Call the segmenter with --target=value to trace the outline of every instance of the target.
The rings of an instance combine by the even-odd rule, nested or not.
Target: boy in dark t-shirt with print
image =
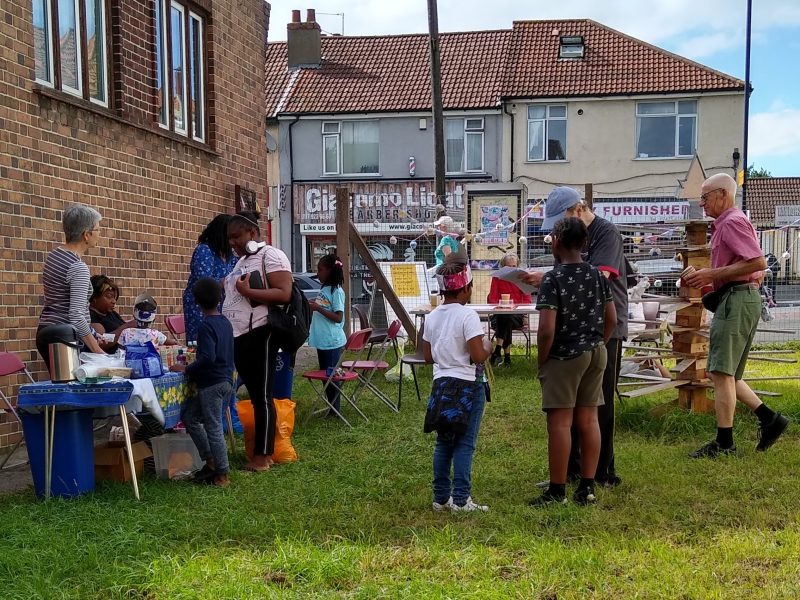
[[[600,435],[596,408],[603,404],[602,381],[607,359],[605,344],[613,333],[617,320],[611,290],[605,277],[594,267],[582,261],[581,252],[589,238],[587,228],[579,218],[567,218],[556,223],[552,236],[553,253],[559,264],[542,279],[536,307],[539,312],[538,343],[539,378],[542,388],[542,405],[547,417],[550,481],[548,489],[529,503],[534,506],[566,503],[566,481],[571,442],[570,429],[574,420],[579,431],[582,451],[581,481],[572,498],[579,505],[595,503],[594,479],[600,450]]]

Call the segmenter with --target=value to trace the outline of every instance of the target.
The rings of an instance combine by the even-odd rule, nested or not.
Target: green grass
[[[372,421],[349,430],[330,420],[303,421],[311,392],[303,381],[295,384],[300,416],[294,440],[302,461],[256,475],[234,472],[232,487],[222,490],[148,478],[141,484],[143,501],[135,502],[129,485],[102,483],[93,495],[70,501],[36,502],[33,491],[2,497],[3,525],[0,538],[0,598],[126,598],[143,600],[197,598],[542,598],[796,598],[800,596],[800,528],[796,474],[800,465],[797,425],[768,453],[755,453],[755,419],[740,413],[735,433],[741,456],[714,461],[690,461],[686,454],[714,434],[714,418],[675,410],[654,418],[649,409],[673,398],[674,392],[627,401],[619,407],[617,441],[618,469],[625,482],[617,491],[601,491],[598,506],[529,509],[524,502],[537,493],[532,484],[546,477],[546,442],[540,392],[533,368],[519,356],[511,370],[499,370],[492,403],[486,409],[474,467],[474,496],[492,507],[488,514],[452,515],[431,512],[430,495],[432,436],[422,434],[423,409],[409,385],[401,414],[393,415],[375,400],[361,402]],[[759,382],[755,387],[784,394],[768,402],[800,422],[799,381]],[[750,371],[774,375],[798,373],[798,366],[752,362]],[[422,375],[423,390],[430,386],[430,371]]]

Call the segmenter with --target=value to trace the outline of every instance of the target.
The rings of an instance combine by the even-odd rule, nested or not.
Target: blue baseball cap
[[[545,218],[540,229],[544,231],[551,231],[556,222],[563,218],[566,211],[574,207],[578,204],[582,203],[582,199],[578,192],[573,188],[562,186],[554,188],[548,196],[545,206]]]

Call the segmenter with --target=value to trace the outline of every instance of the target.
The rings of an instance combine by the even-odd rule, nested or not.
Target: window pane
[[[642,115],[655,114],[675,114],[675,102],[651,102],[649,103],[639,103],[637,106],[637,112]]]
[[[483,171],[483,133],[466,133],[466,171]]]
[[[528,119],[540,119],[545,118],[546,114],[546,106],[540,105],[528,105]]]
[[[164,126],[169,126],[167,107],[168,105],[167,98],[167,81],[165,67],[165,56],[166,48],[165,44],[164,11],[163,0],[156,0],[155,5],[155,30],[156,52],[156,100],[159,123]]]
[[[339,128],[339,122],[323,122],[323,133],[339,133],[340,129]]]
[[[191,82],[191,104],[193,120],[193,137],[199,140],[204,140],[205,136],[204,117],[204,94],[203,81],[204,75],[202,22],[197,18],[190,16],[190,38]]]
[[[696,114],[696,101],[678,101],[678,112],[681,114]]]
[[[547,127],[548,139],[548,144],[547,148],[548,156],[548,160],[566,160],[566,120],[550,120]]]
[[[638,158],[667,157],[675,156],[675,117],[640,117],[638,121],[637,154]]]
[[[171,26],[170,30],[172,50],[171,63],[171,77],[173,94],[172,103],[175,130],[185,132],[187,127],[186,118],[185,68],[184,61],[184,34],[183,11],[174,5],[171,8]]]
[[[531,161],[544,160],[544,121],[529,121],[528,126],[528,160]]]
[[[466,119],[466,123],[465,128],[468,130],[483,130],[483,119]]]
[[[463,119],[447,119],[445,124],[446,134],[445,150],[446,156],[446,171],[451,172],[464,172],[464,166],[463,162],[464,156],[464,123]]]
[[[80,91],[80,49],[78,41],[78,21],[76,0],[58,0],[59,39],[60,53],[60,64],[62,87]]]
[[[104,0],[85,0],[86,21],[88,81],[90,98],[106,103],[106,88],[105,45],[106,41],[105,30]]]
[[[33,16],[34,38],[35,64],[35,78],[41,81],[53,82],[52,74],[50,46],[51,41],[50,36],[50,19],[49,4],[48,0],[33,0]]]
[[[554,106],[549,106],[549,116],[552,118],[566,118],[566,106],[560,105]]]
[[[379,173],[378,156],[378,124],[374,122],[351,122],[342,122],[341,128],[342,150],[342,173]]]
[[[682,156],[694,155],[695,145],[695,135],[696,117],[685,117],[679,117],[679,130],[678,135],[679,141],[678,154]]]
[[[331,135],[323,137],[324,151],[323,157],[324,161],[323,169],[325,174],[338,173],[338,145],[339,135]]]

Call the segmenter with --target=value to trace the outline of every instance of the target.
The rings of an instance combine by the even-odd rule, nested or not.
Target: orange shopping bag
[[[272,458],[275,463],[284,463],[298,461],[298,456],[291,442],[291,436],[293,431],[295,419],[295,403],[288,399],[274,399],[277,414],[275,447]],[[245,450],[248,458],[252,460],[254,447],[254,419],[252,403],[248,400],[237,401],[237,409],[239,413],[239,417],[244,429]]]

